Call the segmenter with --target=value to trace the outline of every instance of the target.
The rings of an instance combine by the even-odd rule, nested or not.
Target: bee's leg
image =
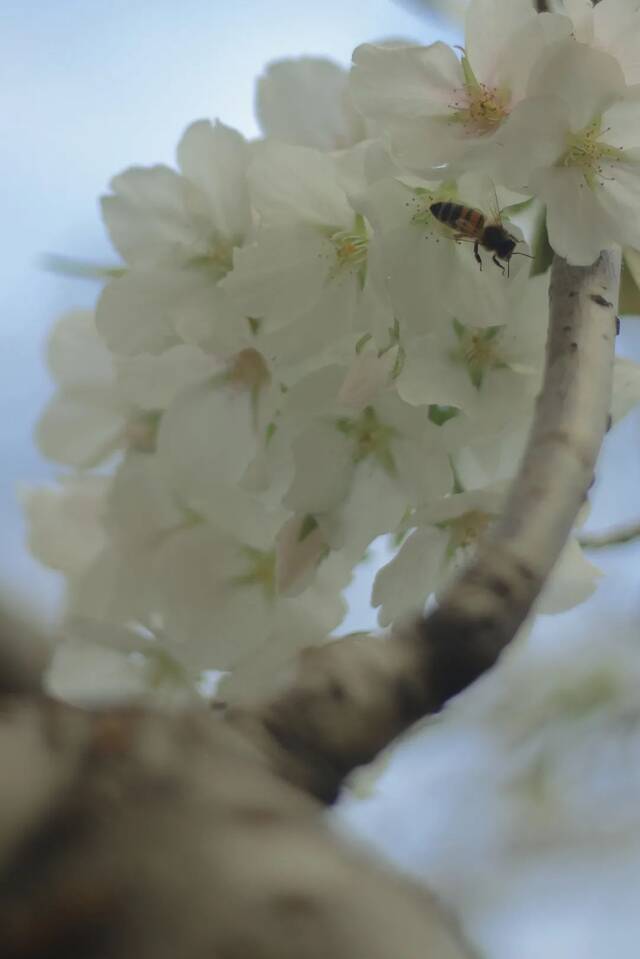
[[[505,268],[503,264],[498,260],[496,255],[494,254],[492,258],[492,260],[502,271],[504,275],[505,272]]]
[[[477,239],[474,243],[473,252],[474,250],[474,256],[476,260],[480,266],[480,270],[482,270],[482,260],[479,253],[479,242]]]

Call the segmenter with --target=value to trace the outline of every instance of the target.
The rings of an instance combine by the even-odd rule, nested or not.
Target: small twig
[[[620,253],[605,251],[591,267],[572,267],[556,257],[552,268],[549,329],[545,375],[526,451],[502,517],[493,535],[480,545],[476,559],[454,585],[435,612],[390,642],[359,638],[344,640],[304,652],[295,683],[284,693],[260,708],[231,710],[227,720],[257,742],[281,775],[328,803],[334,800],[346,775],[356,766],[367,762],[418,718],[436,711],[492,665],[523,623],[565,544],[590,485],[609,415],[615,335],[615,307],[619,289]]]
[[[579,539],[579,543],[583,548],[596,549],[605,548],[611,546],[625,544],[634,540],[640,538],[640,523],[634,523],[623,526],[615,527],[602,533],[590,534],[584,534]]]
[[[105,282],[107,280],[123,276],[126,272],[125,267],[108,266],[95,262],[57,254],[43,254],[40,258],[40,266],[46,271],[71,278]]]

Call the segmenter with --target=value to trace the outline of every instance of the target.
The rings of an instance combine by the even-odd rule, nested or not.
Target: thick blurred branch
[[[552,269],[550,330],[545,378],[528,447],[500,526],[433,615],[391,640],[347,640],[307,651],[293,687],[261,708],[232,711],[224,722],[204,711],[172,715],[134,708],[86,711],[50,701],[37,691],[39,669],[30,667],[32,640],[18,625],[6,624],[0,638],[1,709],[0,736],[0,937],[2,959],[177,959],[327,959],[469,959],[471,954],[446,911],[423,891],[363,860],[328,831],[309,793],[330,802],[350,768],[367,760],[418,717],[438,708],[493,664],[527,614],[564,543],[589,485],[609,411],[619,256],[604,252],[594,267],[579,269],[557,261]]]

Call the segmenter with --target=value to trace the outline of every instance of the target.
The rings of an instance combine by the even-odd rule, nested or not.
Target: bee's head
[[[508,260],[510,259],[514,251],[517,240],[505,231],[504,236],[500,238],[496,246],[496,253],[501,259]]]

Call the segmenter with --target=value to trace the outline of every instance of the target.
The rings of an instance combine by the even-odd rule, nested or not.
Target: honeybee
[[[430,207],[431,212],[437,220],[454,230],[454,239],[458,241],[462,240],[474,243],[474,255],[482,270],[482,261],[479,251],[480,246],[492,254],[492,261],[505,273],[505,266],[498,260],[504,260],[507,265],[507,277],[509,273],[509,262],[513,255],[530,256],[524,253],[515,254],[514,252],[518,239],[506,230],[502,223],[498,209],[493,218],[489,219],[479,210],[456,202],[434,202]]]

